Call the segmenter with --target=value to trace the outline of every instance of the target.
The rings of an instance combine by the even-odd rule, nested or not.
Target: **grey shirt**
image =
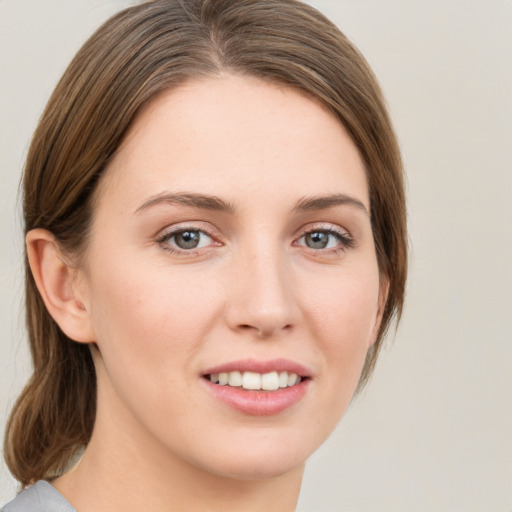
[[[41,480],[31,487],[23,491],[13,500],[4,506],[0,512],[77,512],[75,508],[48,482]]]

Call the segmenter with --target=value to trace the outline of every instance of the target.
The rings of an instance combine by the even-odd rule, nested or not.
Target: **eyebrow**
[[[136,215],[151,207],[162,204],[176,205],[180,205],[198,208],[207,210],[231,213],[235,213],[235,207],[231,204],[215,196],[192,193],[163,193],[151,197],[138,208],[135,212]]]
[[[234,214],[236,210],[234,205],[216,196],[196,193],[162,193],[151,197],[140,206],[135,212],[136,215],[154,206],[163,204],[188,206],[213,211],[224,212]],[[312,211],[318,211],[341,205],[353,206],[369,215],[368,211],[363,202],[351,196],[344,194],[333,194],[328,196],[306,197],[299,200],[292,210],[298,213]]]
[[[363,202],[356,198],[345,194],[331,194],[333,195],[314,197],[306,197],[299,200],[294,209],[297,212],[302,212],[322,210],[341,205],[346,205],[354,207],[363,211],[369,216],[369,213]]]

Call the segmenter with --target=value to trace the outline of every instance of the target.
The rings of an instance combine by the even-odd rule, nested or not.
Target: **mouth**
[[[206,374],[203,377],[212,383],[217,385],[246,390],[247,391],[274,391],[295,386],[308,379],[309,377],[298,375],[297,373],[285,371],[273,371],[264,373],[260,373],[251,371],[231,371],[229,372],[223,372]]]
[[[275,415],[298,403],[306,394],[312,380],[312,375],[305,367],[288,360],[281,359],[267,362],[248,360],[230,363],[210,369],[201,376],[207,390],[218,400],[236,411],[246,414],[260,416]]]

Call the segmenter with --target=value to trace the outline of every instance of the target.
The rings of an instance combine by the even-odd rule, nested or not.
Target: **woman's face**
[[[142,112],[100,183],[86,259],[79,281],[101,359],[97,356],[99,395],[97,423],[117,433],[117,442],[137,447],[147,456],[183,462],[219,475],[253,479],[274,476],[299,468],[335,427],[354,393],[369,346],[375,341],[383,301],[369,215],[369,195],[362,159],[344,129],[329,111],[298,91],[250,78],[228,75],[221,78],[190,82],[153,100]]]

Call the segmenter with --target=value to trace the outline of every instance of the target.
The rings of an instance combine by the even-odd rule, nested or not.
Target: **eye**
[[[299,238],[296,243],[299,245],[307,247],[314,250],[326,250],[340,248],[338,249],[350,248],[354,243],[347,233],[340,233],[331,229],[316,229],[306,233]]]
[[[206,247],[212,243],[212,239],[208,234],[201,230],[195,229],[185,229],[168,233],[161,237],[160,243],[165,244],[167,249],[181,251],[187,251],[200,249]]]
[[[299,245],[304,245],[312,249],[327,249],[335,247],[339,242],[339,236],[336,234],[324,231],[314,231],[308,233],[304,235],[299,240]],[[303,243],[300,242],[303,240]]]

